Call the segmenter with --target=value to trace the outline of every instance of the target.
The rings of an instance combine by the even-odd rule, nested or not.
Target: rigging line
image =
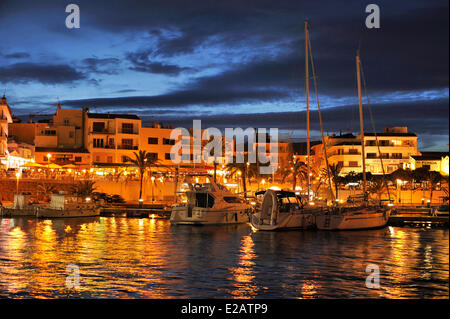
[[[320,110],[318,91],[316,76],[314,63],[311,46],[310,39],[308,39],[309,52],[310,54],[311,68],[313,75],[313,80],[315,91],[316,100],[318,109],[319,120],[321,129],[321,133],[323,146],[324,154],[326,165],[327,170],[328,182],[330,187],[331,195],[332,193],[333,204],[335,204],[336,203],[335,198],[332,187],[331,180],[330,172],[327,155],[327,151],[326,144],[324,138],[323,124],[322,117]]]
[[[374,131],[375,139],[377,145],[378,153],[379,153],[382,170],[384,183],[385,183],[389,201],[391,200],[389,189],[385,179],[385,172],[382,158],[381,153],[380,146],[378,141],[378,137],[376,131],[372,110],[369,98],[367,91],[367,88],[366,84],[365,77],[361,61],[360,60],[360,65],[361,73],[363,81],[364,90],[367,102],[370,117],[373,131]]]

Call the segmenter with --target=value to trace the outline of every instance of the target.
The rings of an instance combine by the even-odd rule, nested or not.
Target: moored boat
[[[307,229],[314,228],[315,222],[315,213],[321,212],[322,208],[319,207],[305,206],[295,194],[294,192],[279,190],[272,190],[270,189],[264,192],[264,196],[261,204],[257,211],[251,215],[250,224],[254,230],[263,230],[267,231],[293,229]]]
[[[14,203],[12,207],[1,207],[2,212],[0,216],[7,217],[34,217],[36,213],[36,207],[30,203],[30,199],[31,195],[25,194],[14,194]]]
[[[200,176],[206,177],[207,183],[194,183],[188,182],[184,184],[189,188],[182,194],[186,197],[184,203],[176,205],[172,209],[170,220],[171,224],[178,225],[182,224],[193,225],[224,224],[236,224],[248,222],[251,205],[246,203],[236,195],[232,193],[225,187],[212,181],[211,175],[195,175],[196,180]]]
[[[41,218],[55,218],[78,217],[83,217],[100,216],[100,207],[91,202],[88,198],[84,200],[78,197],[69,195],[61,194],[52,194],[50,204],[45,207],[36,207],[36,217]]]
[[[316,227],[321,230],[351,230],[364,229],[381,228],[387,225],[390,214],[390,210],[382,206],[372,205],[374,206],[366,205],[368,206],[341,207],[337,207],[328,210],[316,216]]]

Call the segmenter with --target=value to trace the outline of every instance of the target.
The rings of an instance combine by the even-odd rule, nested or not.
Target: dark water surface
[[[396,227],[367,231],[333,232],[317,231],[254,232],[246,225],[190,227],[186,226],[173,226],[166,220],[97,217],[77,219],[43,220],[21,218],[0,220],[0,297],[33,298],[61,298],[68,297],[103,298],[351,298],[449,298],[449,229],[435,229]],[[366,267],[369,263],[379,265],[381,289],[366,288]],[[76,290],[66,288],[67,265],[78,265],[80,274],[80,288]]]

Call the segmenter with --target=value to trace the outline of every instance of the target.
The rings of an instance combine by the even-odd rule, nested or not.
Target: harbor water
[[[449,298],[449,228],[388,227],[376,230],[331,232],[323,231],[303,231],[255,232],[246,224],[229,226],[171,226],[168,220],[113,217],[97,217],[93,218],[43,220],[31,218],[0,218],[0,297],[21,298]],[[379,287],[368,288],[366,281],[369,274],[366,270],[375,265],[379,270]],[[66,282],[75,267],[79,273],[79,286],[70,288]]]

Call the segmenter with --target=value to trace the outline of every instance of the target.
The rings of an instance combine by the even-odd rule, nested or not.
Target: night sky
[[[449,22],[448,1],[264,1],[198,1],[175,0],[159,1],[46,1],[1,0],[0,5],[0,93],[5,91],[14,114],[27,120],[29,113],[40,115],[54,113],[58,99],[65,108],[89,107],[92,112],[136,113],[147,123],[157,121],[190,128],[192,119],[203,119],[203,127],[279,127],[284,137],[305,138],[306,117],[305,112],[304,19],[310,22],[311,43],[317,71],[320,101],[326,132],[357,132],[359,128],[356,85],[355,52],[359,46],[377,131],[386,126],[405,126],[418,135],[420,150],[448,150],[449,86]],[[70,3],[78,3],[81,13],[81,29],[67,29],[65,7]],[[371,3],[377,3],[381,10],[381,29],[367,29],[365,7]],[[319,136],[317,115],[313,110],[312,119],[313,138]],[[366,131],[371,131],[370,117],[366,115]],[[316,110],[313,97],[311,107]]]

